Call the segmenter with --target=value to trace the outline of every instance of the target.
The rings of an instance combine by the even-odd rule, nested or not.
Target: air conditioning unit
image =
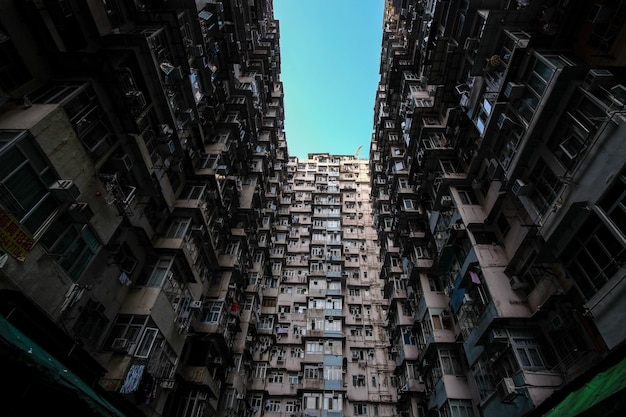
[[[496,389],[500,397],[502,403],[509,403],[513,401],[518,394],[516,390],[515,384],[512,378],[503,378],[497,385]]]
[[[499,329],[495,328],[497,329],[492,329],[490,333],[489,334],[489,338],[491,342],[495,342],[508,341],[508,335],[505,329]]]
[[[143,108],[147,106],[146,100],[144,95],[142,91],[132,90],[134,91],[129,91],[125,93],[126,98],[130,106],[130,107],[137,108]]]
[[[355,314],[354,316],[355,320],[360,321],[362,319],[361,314]]]
[[[515,99],[520,98],[524,91],[524,84],[516,83],[512,82],[508,82],[505,87],[504,90],[504,96],[510,99]]]
[[[498,129],[503,129],[505,125],[509,118],[508,117],[505,113],[501,113],[498,117],[498,119],[496,122]]]
[[[124,338],[115,338],[111,346],[111,348],[114,352],[127,354],[130,345],[130,341],[128,339]]]
[[[203,45],[199,44],[195,45],[193,45],[189,47],[189,52],[191,56],[196,57],[200,57],[200,56],[204,55],[204,49]]]
[[[457,231],[461,231],[465,229],[465,225],[462,223],[454,223],[451,225],[451,229]]]
[[[478,43],[478,38],[473,37],[469,37],[465,39],[464,45],[464,49],[467,51],[473,51],[476,47]]]
[[[470,303],[474,302],[474,299],[467,293],[465,293],[464,296],[464,303]]]
[[[512,191],[514,195],[518,196],[525,195],[528,191],[528,184],[524,181],[520,179],[517,179],[514,183],[512,187]]]
[[[216,364],[222,365],[224,362],[224,357],[218,356],[217,357],[213,357],[213,363]]]
[[[518,276],[512,276],[510,280],[510,285],[513,290],[520,290],[528,288],[528,284],[524,281],[520,280]]]
[[[441,208],[444,209],[448,209],[452,207],[452,198],[449,196],[442,196],[440,202]]]
[[[588,71],[588,72],[582,84],[583,88],[590,91],[593,90],[599,86],[607,84],[612,81],[614,76],[612,72],[602,69],[592,69]]]
[[[70,205],[68,209],[68,213],[74,223],[88,223],[91,218],[93,217],[94,213],[90,208],[88,203],[81,202],[77,202]]]
[[[242,394],[237,394],[237,399],[242,400],[246,397]]]
[[[68,203],[76,200],[80,194],[80,192],[77,187],[72,180],[58,180],[50,186],[49,189],[54,198],[60,202]]]
[[[396,347],[392,347],[390,350],[391,353],[397,353],[398,351]]]
[[[176,381],[173,379],[165,379],[161,381],[160,384],[161,389],[166,390],[172,390],[174,389],[176,385]]]
[[[358,360],[360,359],[359,352],[355,351],[353,351],[352,354],[352,360]]]
[[[170,77],[177,80],[182,80],[183,76],[183,74],[181,66],[175,66],[169,74]]]
[[[208,398],[208,394],[205,392],[198,392],[197,397],[198,400],[202,401],[206,401]]]
[[[203,302],[201,301],[191,301],[189,307],[193,309],[198,309],[202,308]]]
[[[165,154],[166,155],[170,155],[174,153],[176,149],[175,142],[172,140],[170,140],[165,142],[159,143],[158,147],[161,153]]]
[[[133,161],[130,155],[126,153],[122,153],[114,156],[111,158],[111,162],[114,168],[120,171],[124,172],[128,172],[132,169],[133,165]]]

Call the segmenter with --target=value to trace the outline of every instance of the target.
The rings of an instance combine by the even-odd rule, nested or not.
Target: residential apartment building
[[[30,415],[45,409],[101,416],[174,416],[317,417],[546,416],[622,412],[624,340],[623,316],[626,174],[624,170],[624,2],[454,1],[387,0],[384,7],[381,67],[369,161],[355,155],[311,154],[304,160],[289,155],[285,133],[280,65],[279,22],[274,19],[271,0],[3,2],[0,6],[0,327],[0,352],[6,380],[4,414]],[[570,394],[586,401],[573,405]]]
[[[624,106],[624,2],[386,1],[380,79],[375,105],[374,132],[370,148],[372,192],[383,265],[381,274],[391,304],[388,324],[399,377],[398,414],[404,416],[475,416],[576,415],[582,412],[618,415],[623,412],[623,383],[609,384],[603,381],[623,375],[625,354],[623,321],[625,232],[622,200],[625,189]],[[614,386],[594,399],[587,384]]]
[[[0,78],[1,243],[0,274],[1,352],[5,379],[12,382],[5,392],[4,415],[35,414],[42,406],[51,411],[103,416],[320,416],[395,416],[396,381],[386,328],[388,308],[379,274],[379,251],[370,202],[369,162],[356,156],[312,155],[306,160],[289,157],[283,125],[283,93],[280,78],[279,23],[273,18],[272,1],[178,1],[160,2],[4,2],[0,8],[1,51]]]

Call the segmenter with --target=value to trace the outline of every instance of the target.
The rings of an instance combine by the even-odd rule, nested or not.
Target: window
[[[143,358],[147,358],[152,350],[153,344],[158,334],[158,329],[150,327],[145,329],[145,330],[136,350],[135,355],[137,357]]]
[[[260,378],[262,379],[266,378],[267,364],[265,363],[256,363],[254,366],[254,370],[253,377],[256,378]]]
[[[340,411],[342,410],[343,396],[342,394],[338,394],[324,393],[324,410]]]
[[[141,355],[145,355],[149,351],[156,336],[155,327],[150,327],[151,331],[145,332],[148,327],[149,317],[145,316],[119,315],[116,319],[107,338],[104,347],[109,350],[123,348],[128,354],[133,354],[139,343],[141,338]]]
[[[536,331],[529,329],[517,329],[513,328],[508,330],[510,332],[513,349],[522,368],[527,369],[545,369],[545,362],[541,351],[542,345],[536,337]]]
[[[321,377],[320,370],[322,368],[316,367],[318,366],[305,365],[304,370],[304,378],[307,379],[318,379]]]
[[[213,302],[209,302],[206,308],[203,309],[203,314],[202,321],[210,323],[216,323],[220,321],[220,317],[223,310],[223,301],[215,301]]]
[[[472,406],[471,400],[454,399],[449,399],[447,406],[442,407],[441,412],[441,417],[474,417],[474,414]]]
[[[366,386],[365,377],[365,375],[360,374],[358,375],[354,375],[352,376],[353,382],[353,386]]]
[[[165,235],[165,237],[170,238],[174,238],[181,239],[185,236],[187,228],[188,228],[191,222],[191,218],[173,217],[170,223],[168,230]]]
[[[353,411],[355,415],[367,415],[368,413],[367,408],[367,404],[363,403],[355,403],[353,406]]]
[[[539,159],[532,172],[529,179],[534,186],[530,197],[537,210],[541,215],[545,215],[550,210],[557,199],[558,194],[563,186],[563,182],[552,169],[543,159]]]
[[[109,321],[104,314],[104,306],[100,303],[89,299],[86,304],[73,327],[75,334],[80,338],[95,342],[99,340],[100,337],[103,333]]]

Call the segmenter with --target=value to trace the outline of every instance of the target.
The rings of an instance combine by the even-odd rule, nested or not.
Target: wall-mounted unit
[[[590,91],[595,89],[599,86],[605,86],[613,80],[613,73],[607,70],[603,69],[592,69],[588,71],[582,84],[583,88]]]
[[[163,379],[165,380],[161,380],[160,385],[161,389],[166,390],[174,390],[176,386],[176,380],[172,379]]]
[[[478,44],[478,38],[473,37],[469,37],[465,39],[464,45],[464,49],[467,51],[471,52],[475,49]]]
[[[512,82],[508,82],[505,87],[504,90],[504,96],[510,99],[516,99],[521,97],[524,91],[524,84]]]
[[[496,389],[500,397],[502,403],[509,403],[514,401],[518,394],[516,390],[515,384],[512,378],[503,378],[497,385]]]
[[[94,214],[90,207],[88,203],[81,202],[77,202],[70,205],[68,209],[68,213],[70,216],[73,222],[78,223],[88,223],[91,218],[92,218]]]
[[[445,210],[446,209],[450,209],[452,206],[452,198],[449,196],[442,196],[440,202],[441,208]]]
[[[505,114],[503,113],[499,115],[497,120],[496,123],[498,129],[503,129],[509,120],[508,116]]]
[[[512,190],[512,191],[515,196],[519,196],[527,194],[529,188],[528,184],[524,181],[520,179],[518,179],[513,183]]]
[[[136,90],[132,90],[125,93],[126,99],[130,107],[135,108],[145,108],[147,104],[144,94],[140,91]]]
[[[111,346],[111,348],[114,352],[119,353],[125,354],[129,352],[128,351],[130,346],[130,340],[129,340],[125,338],[115,338]]]
[[[191,301],[189,305],[190,308],[194,309],[198,309],[202,308],[203,303],[201,302],[203,301]]]
[[[172,140],[168,140],[166,141],[161,142],[158,144],[158,148],[161,153],[166,155],[170,155],[174,153],[176,149],[175,142]]]
[[[79,197],[80,193],[77,187],[72,180],[58,180],[50,186],[49,190],[55,199],[60,202],[65,203],[73,202]]]
[[[191,56],[195,57],[199,57],[203,55],[204,55],[204,48],[202,44],[196,44],[198,45],[193,45],[189,47],[189,52]]]
[[[508,335],[506,330],[504,329],[496,328],[491,330],[489,334],[489,338],[490,342],[503,342],[508,341]]]
[[[510,280],[510,287],[514,290],[521,290],[526,289],[528,288],[528,284],[520,279],[518,276],[512,276]]]
[[[111,163],[115,169],[121,171],[125,173],[129,172],[132,168],[134,164],[131,156],[127,153],[121,153],[111,157]]]

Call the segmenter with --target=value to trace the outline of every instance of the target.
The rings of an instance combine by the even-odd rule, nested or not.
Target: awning
[[[75,392],[79,398],[83,401],[93,410],[106,417],[124,417],[125,415],[103,398],[90,386],[51,355],[9,322],[2,316],[0,316],[0,338],[6,343],[19,351],[19,360],[29,365],[37,368],[51,382],[69,389]]]
[[[613,395],[618,393],[626,388],[626,358],[622,361],[605,371],[598,374],[580,389],[571,393],[558,405],[543,416],[545,417],[573,417],[590,409]]]

